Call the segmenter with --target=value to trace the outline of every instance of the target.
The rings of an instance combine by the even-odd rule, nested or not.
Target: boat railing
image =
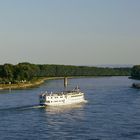
[[[80,93],[80,90],[78,86],[72,90],[64,91],[59,93],[53,92],[55,93],[51,92],[53,91],[49,92],[46,91],[40,95],[41,96],[60,96],[70,94]]]

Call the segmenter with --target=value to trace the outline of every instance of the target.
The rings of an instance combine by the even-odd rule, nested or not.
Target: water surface
[[[77,85],[79,85],[82,91],[85,92],[85,97],[88,103],[79,104],[70,106],[60,107],[46,107],[46,108],[38,106],[38,95],[42,92],[46,90],[51,91],[59,91],[63,90],[63,80],[50,80],[45,83],[39,87],[30,89],[20,90],[10,90],[0,91],[0,140],[44,140],[49,139],[56,140],[133,140],[140,140],[140,90],[131,88],[131,85],[135,80],[128,79],[128,77],[100,77],[98,78],[83,78],[69,79],[68,89],[74,88]]]

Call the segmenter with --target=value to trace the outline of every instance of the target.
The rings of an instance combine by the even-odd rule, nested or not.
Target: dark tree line
[[[133,66],[133,67],[131,71],[131,77],[135,79],[140,79],[140,65],[137,65]]]
[[[18,83],[20,81],[28,81],[32,80],[36,75],[38,71],[39,73],[39,69],[36,65],[28,63],[20,63],[16,65],[8,64],[0,65],[0,83],[7,83],[11,82],[14,83]]]
[[[43,65],[39,65],[27,63],[20,63],[16,65],[8,64],[0,65],[0,83],[10,83],[8,82],[17,83],[23,81],[29,81],[36,77],[53,77],[70,76],[130,76],[131,72],[131,68],[103,68],[95,67],[81,66],[63,65],[49,65],[47,64]]]

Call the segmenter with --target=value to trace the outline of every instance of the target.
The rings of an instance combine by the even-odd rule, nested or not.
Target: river
[[[74,78],[68,80],[68,89],[72,89],[77,85],[79,85],[80,89],[85,93],[85,97],[88,102],[86,103],[69,106],[61,107],[39,107],[38,95],[42,92],[46,90],[51,91],[59,91],[63,90],[63,79],[49,80],[39,87],[21,90],[1,90],[0,93],[0,140],[47,140],[45,139],[54,140],[133,140],[140,140],[140,90],[131,88],[132,83],[136,81],[131,79],[127,77],[93,77],[91,78]]]

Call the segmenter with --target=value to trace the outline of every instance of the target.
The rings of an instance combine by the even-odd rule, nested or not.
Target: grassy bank
[[[60,79],[64,77],[46,77],[44,78],[39,78],[35,80],[29,81],[24,83],[10,84],[0,84],[0,90],[11,89],[22,89],[36,87],[42,84],[47,80],[56,79]]]

